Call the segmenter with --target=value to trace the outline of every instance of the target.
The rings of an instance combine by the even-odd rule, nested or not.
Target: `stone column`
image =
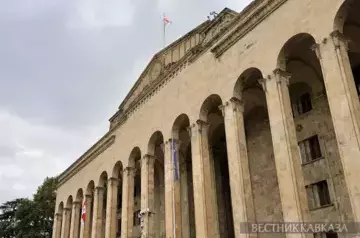
[[[123,187],[122,192],[123,190],[122,197],[122,224],[121,237],[124,238],[132,238],[133,221],[134,205],[134,178],[136,173],[136,169],[131,167],[126,167],[123,172]]]
[[[154,227],[154,194],[154,171],[155,157],[151,155],[146,154],[143,158],[141,164],[141,213],[140,211],[141,219],[141,238],[155,238]]]
[[[62,221],[62,214],[60,213],[56,213],[54,217],[53,231],[52,238],[61,238]]]
[[[316,45],[315,49],[321,65],[329,105],[333,122],[342,164],[350,202],[352,208],[353,216],[355,221],[360,221],[360,186],[359,182],[360,162],[360,105],[356,90],[355,83],[348,55],[348,44],[346,39],[338,32],[332,32],[329,38],[324,39],[321,44]]]
[[[283,218],[285,222],[300,222],[307,221],[307,201],[303,177],[301,169],[301,164],[295,128],[293,118],[288,86],[290,77],[289,74],[277,68],[266,80],[261,80],[266,96],[273,146],[279,187],[280,197],[282,206]],[[287,234],[287,237],[305,237],[305,234]]]
[[[70,238],[77,238],[79,237],[80,219],[80,214],[81,202],[75,201],[73,204],[73,206],[71,214],[71,219],[70,234]]]
[[[219,235],[218,225],[216,221],[217,210],[214,210],[215,199],[213,195],[213,191],[215,188],[211,178],[211,164],[209,152],[208,137],[209,124],[203,121],[199,120],[191,126],[191,137],[193,169],[194,202],[195,208],[195,215],[196,233],[197,237],[218,237]]]
[[[68,238],[70,234],[70,226],[71,212],[71,208],[64,208],[63,210],[62,225],[61,238]]]
[[[91,236],[91,230],[92,222],[91,218],[92,214],[92,206],[93,200],[92,195],[85,195],[85,209],[86,207],[85,220],[84,224],[82,227],[82,238],[90,238]]]
[[[111,178],[108,180],[107,187],[107,192],[106,215],[105,234],[105,238],[111,238],[116,237],[117,227],[117,207],[118,183],[118,179],[116,178]]]
[[[165,174],[165,206],[166,228],[166,237],[169,238],[178,237],[182,237],[181,230],[181,220],[182,212],[181,214],[180,191],[180,184],[179,161],[179,151],[180,141],[175,139],[169,139],[165,144],[164,152]],[[175,152],[175,158],[173,157]]]
[[[94,196],[93,215],[91,238],[102,238],[102,234],[103,214],[103,209],[104,189],[105,191],[104,187],[96,187],[94,192]]]
[[[241,223],[250,222],[255,222],[255,213],[254,209],[251,182],[248,158],[243,114],[244,110],[243,102],[236,98],[232,98],[221,107],[223,113],[225,124],[226,139],[228,160],[229,174],[230,179],[231,195],[234,230],[236,237],[250,237],[250,234],[245,231],[239,229],[246,226],[241,226]]]

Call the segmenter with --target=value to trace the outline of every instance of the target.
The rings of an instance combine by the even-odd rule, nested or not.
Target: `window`
[[[306,186],[307,195],[309,204],[309,208],[312,209],[318,208],[324,206],[329,205],[331,204],[330,193],[329,195],[328,185],[326,180],[324,180],[314,184]]]
[[[140,220],[139,213],[140,215],[140,210],[136,211],[134,214],[133,221],[133,225],[136,226],[140,225]]]
[[[319,140],[317,135],[312,137],[311,137],[303,141],[299,142],[300,156],[301,154],[302,163],[308,163],[321,157],[322,157]]]
[[[314,238],[338,238],[338,237],[337,233],[336,233],[332,231],[325,233],[314,233]]]
[[[312,106],[311,97],[309,93],[303,93],[295,103],[293,106],[293,108],[294,116],[299,115],[300,115],[307,112],[312,110]]]

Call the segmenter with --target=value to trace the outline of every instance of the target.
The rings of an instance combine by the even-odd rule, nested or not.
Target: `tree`
[[[41,186],[39,186],[33,197],[33,200],[21,198],[6,202],[0,206],[0,238],[23,238],[52,237],[52,228],[56,197],[55,192],[57,182],[57,178],[46,178]]]
[[[17,199],[10,201],[6,202],[0,206],[0,237],[7,238],[11,238],[16,236],[16,226],[17,222],[16,213],[21,204],[24,199]]]

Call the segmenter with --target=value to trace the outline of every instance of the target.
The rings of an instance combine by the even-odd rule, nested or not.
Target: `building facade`
[[[65,171],[59,176],[53,232],[53,238],[97,238],[164,237],[168,238],[247,237],[274,237],[269,233],[244,233],[241,224],[247,222],[360,222],[360,6],[360,0],[255,0],[240,13],[225,9],[212,19],[205,22],[155,55],[111,119],[109,131]],[[356,234],[320,234],[281,233],[275,237],[354,237]],[[81,224],[82,204],[86,207],[84,224]]]

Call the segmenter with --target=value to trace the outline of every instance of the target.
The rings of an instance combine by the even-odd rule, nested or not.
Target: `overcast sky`
[[[173,24],[168,27],[167,40],[172,41],[180,37],[204,21],[211,11],[220,12],[225,6],[240,12],[251,0],[26,0],[0,0],[0,203],[14,198],[31,196],[46,176],[55,176],[63,171],[103,135],[108,130],[108,121],[151,58],[162,47],[162,13],[166,12]]]

